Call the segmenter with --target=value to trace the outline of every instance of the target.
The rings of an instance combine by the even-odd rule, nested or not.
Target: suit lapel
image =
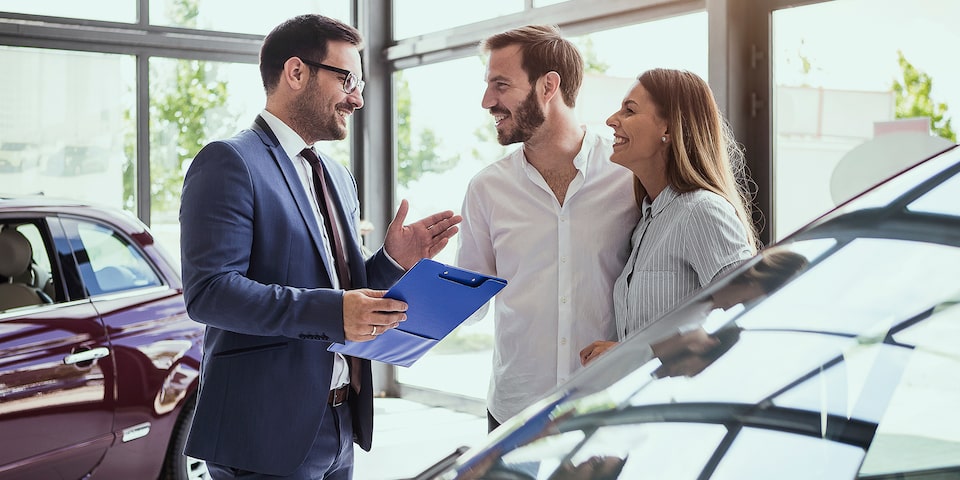
[[[252,129],[258,133],[270,152],[293,198],[297,208],[314,242],[315,247],[327,270],[331,277],[335,271],[335,267],[329,263],[325,250],[319,226],[315,218],[310,201],[295,168],[280,145],[279,141],[265,120],[259,114]],[[351,262],[353,261],[351,246]]]

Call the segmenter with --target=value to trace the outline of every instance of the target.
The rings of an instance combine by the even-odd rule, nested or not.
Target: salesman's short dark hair
[[[305,14],[288,19],[276,27],[265,37],[260,52],[260,71],[265,91],[270,94],[277,85],[284,63],[292,56],[321,63],[327,56],[328,41],[345,41],[362,48],[363,38],[357,29],[338,20],[317,14]]]

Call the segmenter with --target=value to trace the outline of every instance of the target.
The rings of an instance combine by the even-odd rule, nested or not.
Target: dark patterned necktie
[[[306,148],[301,151],[301,154],[313,168],[313,175],[317,190],[317,201],[324,220],[324,227],[334,252],[334,262],[341,289],[349,289],[351,285],[350,276],[344,248],[339,233],[340,229],[337,228],[337,212],[330,192],[330,188],[326,181],[324,170],[317,155],[312,148]]]

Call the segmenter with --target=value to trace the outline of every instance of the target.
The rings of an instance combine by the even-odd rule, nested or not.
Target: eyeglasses
[[[314,67],[330,71],[344,76],[342,87],[342,89],[345,93],[350,94],[359,89],[362,94],[365,82],[361,80],[353,73],[347,70],[308,60],[301,58],[301,61],[306,64]]]

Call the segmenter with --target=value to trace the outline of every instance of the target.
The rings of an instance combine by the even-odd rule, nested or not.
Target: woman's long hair
[[[746,167],[742,147],[735,139],[730,128],[721,114],[708,84],[699,76],[689,71],[659,68],[646,71],[637,78],[657,106],[659,115],[667,122],[670,139],[667,155],[667,179],[671,187],[681,193],[702,189],[716,193],[726,199],[734,208],[745,229],[749,243],[755,250],[759,247],[756,229],[751,216],[755,184],[749,177]],[[637,197],[641,201],[646,195],[645,191],[636,179]]]

